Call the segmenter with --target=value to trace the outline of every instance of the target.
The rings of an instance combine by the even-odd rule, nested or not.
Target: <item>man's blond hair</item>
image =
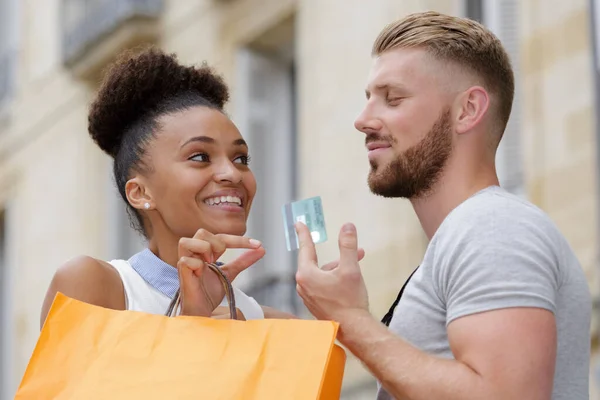
[[[374,42],[371,55],[377,56],[389,50],[400,48],[422,48],[435,58],[443,62],[449,62],[466,69],[475,74],[481,79],[485,88],[498,101],[494,108],[498,119],[500,135],[504,130],[510,116],[514,95],[514,76],[509,57],[499,39],[489,30],[482,25],[469,19],[451,16],[431,11],[411,14],[402,19],[390,24],[383,29]]]

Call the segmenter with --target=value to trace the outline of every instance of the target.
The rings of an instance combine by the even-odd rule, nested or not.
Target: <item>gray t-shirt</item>
[[[416,347],[430,354],[445,358],[453,358],[447,335],[447,324],[460,317],[497,309],[516,307],[538,307],[551,311],[556,316],[558,343],[552,400],[589,400],[589,382],[591,298],[584,273],[570,246],[546,214],[533,205],[495,186],[479,192],[454,209],[445,219],[430,242],[422,263],[407,285],[390,324],[390,329]],[[380,388],[377,400],[391,399],[390,395]]]

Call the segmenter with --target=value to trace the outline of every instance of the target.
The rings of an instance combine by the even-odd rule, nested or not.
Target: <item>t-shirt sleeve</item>
[[[541,308],[556,313],[556,295],[559,283],[558,275],[559,255],[555,250],[560,247],[558,243],[553,243],[553,237],[544,221],[526,220],[520,219],[518,215],[505,215],[492,212],[488,215],[473,218],[460,224],[461,228],[458,232],[446,232],[437,244],[433,273],[434,282],[439,295],[446,306],[447,316],[446,325],[460,317],[482,312],[506,308],[523,307]]]

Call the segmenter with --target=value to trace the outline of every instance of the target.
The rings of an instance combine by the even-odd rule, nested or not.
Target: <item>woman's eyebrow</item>
[[[200,142],[204,143],[213,144],[216,142],[213,138],[206,136],[197,136],[191,138],[184,143],[182,144],[181,148],[182,148],[193,142]]]
[[[181,148],[182,148],[191,143],[196,142],[200,142],[210,144],[215,144],[216,140],[210,137],[206,136],[197,136],[189,139],[184,143],[182,144]],[[238,146],[249,147],[244,139],[235,139],[232,144],[235,146]]]

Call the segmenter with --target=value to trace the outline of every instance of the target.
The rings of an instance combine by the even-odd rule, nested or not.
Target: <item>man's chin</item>
[[[368,185],[371,192],[376,195],[386,198],[403,198],[410,199],[414,193],[408,191],[407,188],[395,181],[392,177],[383,175],[382,177],[372,170],[368,177]]]
[[[398,196],[394,196],[389,186],[382,182],[378,179],[374,179],[368,178],[368,185],[371,192],[376,195],[387,198],[394,198]]]

